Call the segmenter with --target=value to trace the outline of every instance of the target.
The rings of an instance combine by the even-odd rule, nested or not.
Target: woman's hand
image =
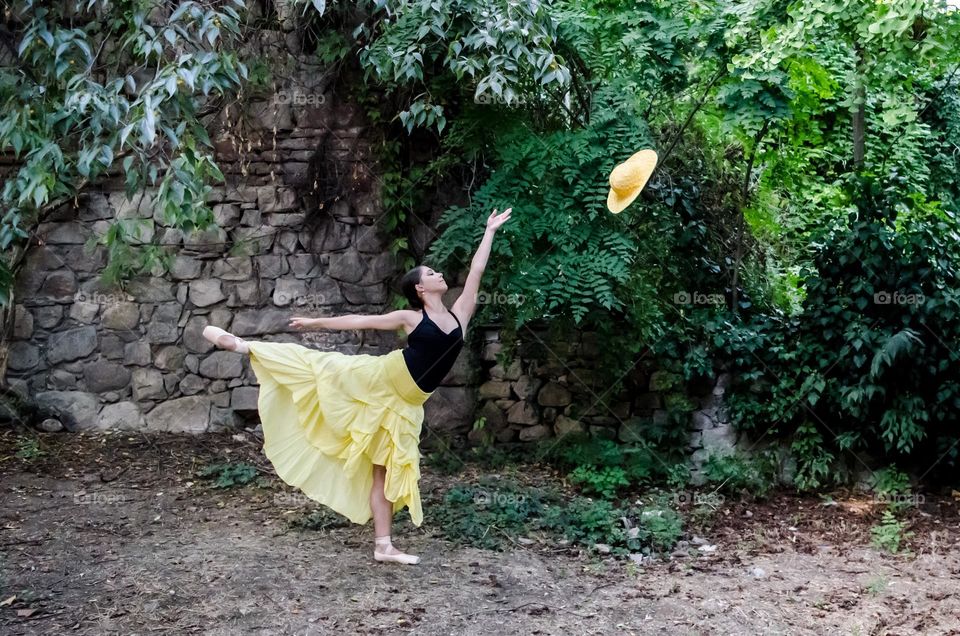
[[[301,317],[292,317],[289,326],[294,329],[299,330],[317,329],[321,327],[320,319]]]
[[[486,227],[487,231],[494,232],[510,218],[512,207],[506,209],[504,212],[498,215],[495,208],[487,220]]]

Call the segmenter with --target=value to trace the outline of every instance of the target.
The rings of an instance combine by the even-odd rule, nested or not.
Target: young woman
[[[374,517],[374,560],[416,564],[420,558],[400,551],[391,544],[392,515],[407,505],[413,523],[419,527],[423,519],[419,489],[419,445],[424,403],[453,365],[462,347],[467,324],[475,312],[477,294],[496,230],[510,218],[511,207],[499,215],[495,209],[486,220],[486,231],[473,259],[462,293],[449,310],[443,305],[442,295],[448,288],[442,274],[421,264],[402,277],[402,290],[414,309],[393,311],[382,315],[350,315],[327,318],[292,317],[290,326],[295,329],[403,329],[409,335],[408,346],[380,356],[314,350],[295,343],[249,342],[212,325],[204,329],[203,336],[221,348],[249,355],[251,364],[260,385],[258,407],[264,435],[264,451],[282,480],[360,525]]]

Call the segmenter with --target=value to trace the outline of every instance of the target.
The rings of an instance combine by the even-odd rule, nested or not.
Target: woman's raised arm
[[[323,329],[346,330],[371,329],[388,330],[396,330],[402,328],[406,325],[413,326],[420,316],[411,310],[396,310],[382,315],[364,315],[350,314],[341,316],[316,318],[295,317],[291,318],[290,327],[297,330],[314,330]]]
[[[472,260],[470,269],[461,294],[451,307],[453,311],[462,317],[464,321],[469,321],[475,311],[480,282],[488,260],[496,230],[510,218],[512,208],[508,208],[498,216],[496,208],[487,219],[486,229],[480,244]]]

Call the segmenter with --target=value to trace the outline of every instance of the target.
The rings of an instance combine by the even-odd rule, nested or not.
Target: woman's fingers
[[[498,214],[498,210],[496,207],[487,219],[488,226],[495,228],[497,228],[510,218],[510,214],[513,208],[511,207]]]

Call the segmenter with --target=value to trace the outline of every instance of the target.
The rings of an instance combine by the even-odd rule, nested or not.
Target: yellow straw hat
[[[624,162],[616,166],[612,171],[609,178],[611,188],[608,196],[607,205],[611,212],[619,213],[633,202],[640,193],[656,167],[658,159],[657,153],[649,148],[636,153]]]

